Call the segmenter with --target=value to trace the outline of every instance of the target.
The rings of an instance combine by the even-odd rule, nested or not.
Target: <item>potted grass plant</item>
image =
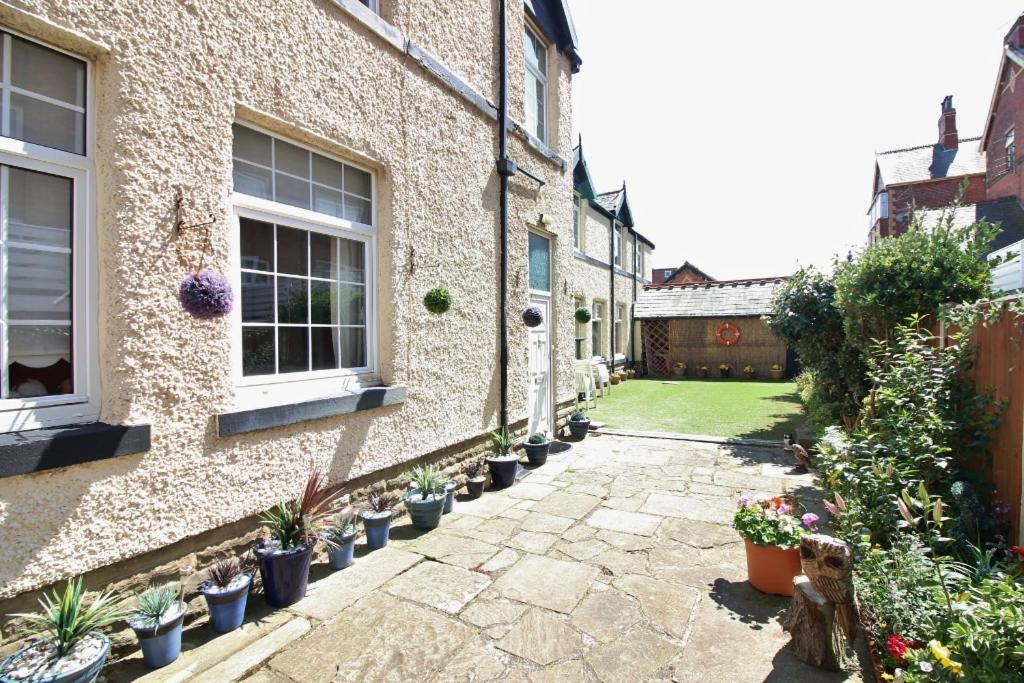
[[[333,569],[338,570],[346,568],[353,563],[355,543],[358,532],[355,515],[350,511],[344,511],[334,516],[330,524],[325,527],[321,534],[327,545],[329,561],[329,566]]]
[[[393,517],[393,510],[399,501],[397,497],[382,491],[374,491],[369,494],[367,500],[367,507],[358,514],[363,523],[366,536],[366,544],[368,549],[373,550],[383,548],[388,543],[391,524]]]
[[[514,483],[518,465],[519,456],[512,452],[514,441],[506,426],[500,430],[491,433],[491,438],[498,452],[488,455],[485,460],[490,470],[492,488],[504,488],[510,486]]]
[[[551,444],[551,441],[544,434],[538,433],[534,433],[522,445],[527,455],[529,463],[536,466],[542,465],[546,462]]]
[[[0,663],[0,681],[8,683],[90,683],[95,680],[103,666],[110,649],[110,641],[101,629],[126,617],[122,599],[111,592],[101,594],[86,607],[82,577],[77,577],[66,582],[63,592],[59,593],[56,588],[40,600],[41,612],[10,615],[26,620],[26,629],[33,637],[33,641]]]
[[[783,366],[778,363],[773,363],[770,367],[769,371],[770,377],[774,380],[780,380],[783,378],[784,370]]]
[[[153,669],[164,667],[175,661],[180,656],[182,628],[187,606],[181,598],[181,589],[169,584],[158,586],[152,585],[145,591],[137,596],[138,603],[129,618],[129,624],[138,638],[146,666]]]
[[[756,371],[752,365],[748,364],[744,366],[743,371],[744,375],[749,379],[753,379],[755,377]]]
[[[226,558],[218,561],[208,569],[208,578],[200,587],[209,608],[211,626],[216,633],[227,633],[240,627],[244,619],[248,595],[252,582],[252,574],[244,570],[237,558]]]
[[[718,368],[719,372],[721,378],[729,378],[731,375],[732,367],[730,363],[724,362],[719,364]]]
[[[577,409],[569,416],[567,423],[573,437],[582,439],[586,437],[590,426],[591,422],[587,415],[585,410]]]
[[[332,508],[341,491],[330,493],[327,489],[327,475],[318,469],[314,469],[308,477],[302,493],[292,501],[284,501],[262,515],[261,520],[269,531],[270,538],[261,539],[253,550],[257,559],[266,602],[273,607],[286,607],[305,597],[312,555],[326,521],[332,513]]]
[[[753,587],[764,593],[788,596],[793,595],[793,579],[801,573],[799,545],[803,534],[814,532],[818,517],[810,512],[801,518],[796,517],[796,503],[792,498],[776,497],[765,500],[753,500],[746,495],[738,499],[733,525],[745,542],[749,582]]]
[[[483,463],[478,460],[468,464],[462,469],[467,478],[466,485],[467,495],[472,499],[480,498],[483,492],[486,482],[486,478],[483,473]]]
[[[449,478],[433,465],[422,465],[413,469],[410,474],[413,488],[404,495],[404,502],[409,512],[413,525],[419,530],[430,530],[435,528],[439,525],[447,496],[446,489]]]
[[[707,378],[709,370],[706,365],[701,364],[697,367],[696,371],[698,377],[703,378]]]

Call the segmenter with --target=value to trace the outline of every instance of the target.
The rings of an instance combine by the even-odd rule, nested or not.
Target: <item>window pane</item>
[[[309,327],[283,327],[278,329],[278,373],[299,372],[309,371],[309,360],[308,337]]]
[[[313,180],[317,182],[339,190],[343,189],[344,166],[340,163],[317,154],[312,154],[312,162]]]
[[[306,324],[308,320],[308,301],[307,290],[309,281],[305,279],[282,277],[277,277],[277,286],[278,323]]]
[[[233,124],[233,156],[253,162],[268,167],[272,166],[272,137],[246,127]]]
[[[240,237],[241,267],[249,269],[271,271],[273,270],[273,225],[268,223],[245,218],[240,218]]]
[[[80,107],[85,107],[85,81],[86,67],[83,62],[40,45],[12,36],[11,69],[11,82],[14,86]]]
[[[310,185],[308,181],[296,179],[279,173],[275,173],[275,197],[276,201],[306,209],[310,209]]]
[[[274,297],[273,276],[244,272],[241,275],[242,301],[242,322],[250,322],[274,323]]]
[[[275,138],[274,145],[274,165],[275,171],[280,171],[307,179],[309,178],[310,152],[297,146]]]
[[[8,349],[9,357],[8,378],[11,397],[28,398],[38,396],[69,393],[73,392],[71,356],[71,326],[27,326],[13,325],[8,327]]]
[[[363,243],[352,240],[344,239],[340,239],[341,265],[340,279],[344,281],[353,282],[365,282],[364,248]]]
[[[312,324],[337,324],[336,313],[338,309],[337,302],[337,285],[329,282],[310,281],[311,297],[310,303],[311,319]]]
[[[365,332],[365,328],[340,328],[340,366],[344,368],[358,368],[366,366]]]
[[[243,327],[242,334],[243,376],[274,374],[275,369],[274,354],[274,328],[266,327]]]
[[[7,234],[9,240],[58,247],[70,247],[72,243],[72,225],[73,183],[71,179],[15,168],[9,167],[8,217]]]
[[[524,53],[527,64],[531,66],[542,73],[546,73],[546,56],[543,44],[539,40],[531,31],[527,30],[524,33]]]
[[[313,210],[316,212],[341,218],[345,215],[343,209],[344,203],[343,196],[341,192],[313,185]]]
[[[308,276],[307,261],[307,232],[302,230],[279,226],[277,226],[277,272]]]
[[[550,291],[550,241],[546,238],[531,232],[529,236],[529,285],[531,289],[542,291]]]
[[[341,284],[340,289],[341,315],[340,323],[346,325],[361,325],[365,324],[365,286],[361,285]]]
[[[15,93],[10,94],[10,137],[45,146],[81,155],[85,153],[85,115],[70,109]]]
[[[372,198],[371,189],[371,178],[370,174],[361,170],[352,167],[346,166],[344,175],[345,183],[344,190],[349,193],[355,194],[367,199]]]
[[[310,232],[311,275],[315,277],[338,279],[338,259],[337,239],[320,233]]]
[[[344,196],[344,218],[358,223],[367,224],[371,224],[371,202],[346,193]]]
[[[6,272],[7,316],[9,320],[38,320],[71,321],[71,254],[48,252],[8,247],[8,267]]]
[[[235,161],[233,168],[233,188],[236,192],[266,199],[272,199],[272,184],[271,171],[243,162]]]
[[[312,370],[338,369],[338,343],[339,339],[338,328],[311,328],[312,340]]]

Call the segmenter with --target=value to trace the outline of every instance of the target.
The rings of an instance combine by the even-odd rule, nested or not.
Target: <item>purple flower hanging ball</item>
[[[198,272],[188,275],[181,282],[179,292],[180,302],[184,309],[193,316],[200,319],[211,319],[223,316],[231,312],[233,305],[233,292],[229,281],[221,272],[204,269]]]
[[[527,327],[532,328],[539,326],[543,321],[543,316],[541,310],[533,305],[525,309],[522,314],[522,318],[524,323]]]

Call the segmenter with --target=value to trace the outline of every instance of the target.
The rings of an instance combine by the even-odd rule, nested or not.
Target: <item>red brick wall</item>
[[[667,282],[673,284],[682,284],[702,282],[707,282],[708,278],[693,271],[687,268],[679,272]]]
[[[947,207],[956,199],[963,178],[950,178],[898,186],[889,188],[890,234],[903,234],[909,225],[911,209],[937,209]],[[968,188],[961,201],[965,204],[974,204],[986,200],[985,175],[980,175],[968,176]]]
[[[1013,196],[1021,200],[1024,196],[1024,174],[1018,166],[1013,172],[1007,172],[1007,160],[1005,152],[1004,141],[1007,130],[1014,126],[1018,160],[1024,153],[1024,78],[1017,76],[1012,90],[1008,87],[1007,74],[1016,74],[1018,70],[1010,67],[1001,77],[999,100],[989,132],[987,151],[987,168],[988,198],[992,199]]]

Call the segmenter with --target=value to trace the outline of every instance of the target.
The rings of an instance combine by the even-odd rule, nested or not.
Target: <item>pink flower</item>
[[[807,513],[802,516],[801,520],[803,525],[807,528],[812,531],[816,530],[816,525],[819,520],[819,516],[813,513]]]
[[[788,514],[792,511],[789,505],[785,503],[778,504],[777,510],[779,514]]]
[[[747,496],[745,495],[740,497],[737,501],[737,506],[746,508],[750,506],[752,500]]]

